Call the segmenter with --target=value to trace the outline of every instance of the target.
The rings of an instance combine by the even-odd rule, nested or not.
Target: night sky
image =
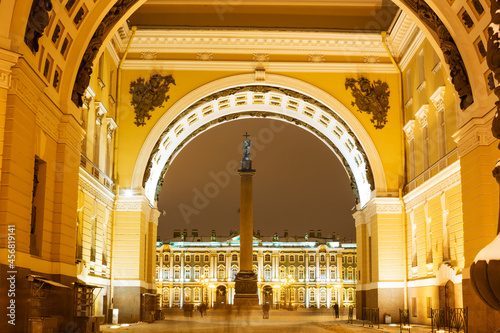
[[[322,230],[323,238],[335,232],[343,237],[355,240],[355,229],[351,211],[355,203],[347,174],[337,157],[325,144],[309,132],[292,124],[270,119],[243,119],[221,124],[199,135],[183,148],[168,169],[157,207],[164,213],[160,217],[158,233],[161,240],[171,239],[174,229],[188,229],[189,236],[192,229],[198,229],[200,234],[208,236],[214,228],[218,235],[229,235],[229,230],[239,230],[239,208],[240,180],[236,170],[240,168],[243,155],[243,133],[248,132],[253,143],[250,156],[256,173],[253,180],[254,230],[260,230],[261,235],[269,236],[275,233],[282,235],[284,230],[288,229],[290,236],[302,236],[311,229]]]

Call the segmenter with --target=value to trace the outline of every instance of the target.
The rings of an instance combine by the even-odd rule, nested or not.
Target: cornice
[[[132,195],[130,196],[120,196],[116,202],[116,211],[141,211],[146,218],[149,219],[151,218],[151,210],[153,209],[149,204],[148,199],[143,195]]]
[[[405,195],[403,198],[405,202],[407,212],[418,205],[442,193],[448,189],[456,185],[459,185],[461,181],[460,166],[460,161],[455,161],[455,162],[425,182],[414,190]]]
[[[17,62],[20,55],[14,52],[0,48],[0,88],[9,89],[11,85],[11,80],[12,68]]]
[[[79,185],[83,191],[88,193],[96,198],[101,201],[109,207],[113,207],[113,202],[115,197],[113,193],[100,183],[84,169],[80,166],[79,173]]]
[[[414,136],[415,120],[409,120],[405,126],[403,127],[403,131],[405,132],[407,139],[408,143],[414,140]]]
[[[415,113],[415,117],[416,117],[419,123],[421,128],[423,128],[427,127],[428,123],[428,115],[429,105],[427,104],[423,104],[420,109]]]
[[[366,206],[362,211],[364,216],[364,223],[370,223],[373,216],[380,214],[402,214],[401,203],[398,198],[388,197],[377,197],[370,200]]]
[[[324,63],[302,62],[270,62],[260,63],[253,61],[193,61],[171,60],[125,60],[122,68],[125,70],[150,70],[152,67],[158,70],[215,71],[253,71],[259,66],[263,66],[266,71],[287,72],[320,72],[341,73],[345,72],[358,73],[398,73],[392,64],[378,63]]]
[[[445,107],[444,102],[445,90],[445,86],[441,86],[436,89],[436,91],[429,98],[429,99],[433,104],[436,109],[436,113],[443,112]]]
[[[423,42],[426,38],[424,33],[420,30],[418,30],[418,32],[406,51],[403,56],[399,63],[399,67],[403,72],[409,64],[412,59]]]
[[[473,118],[471,119],[455,133],[452,136],[458,147],[458,153],[460,158],[464,156],[475,149],[480,146],[488,146],[497,140],[492,134],[491,129],[491,125],[495,112],[495,108],[481,118]]]
[[[419,31],[418,26],[402,11],[389,35],[390,39],[390,44],[392,48],[395,53],[394,56],[401,57],[405,52],[408,48],[413,38]]]

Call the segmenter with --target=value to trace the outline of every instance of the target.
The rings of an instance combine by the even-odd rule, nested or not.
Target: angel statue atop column
[[[251,135],[246,134],[242,136],[245,136],[245,140],[243,142],[243,149],[244,157],[248,157],[250,153],[250,149],[252,144],[252,141],[247,138]]]

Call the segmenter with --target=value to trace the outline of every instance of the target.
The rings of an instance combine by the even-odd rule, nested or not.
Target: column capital
[[[11,75],[12,71],[11,69],[17,62],[20,54],[16,53],[12,51],[0,48],[0,88],[5,89],[9,89],[11,85]]]

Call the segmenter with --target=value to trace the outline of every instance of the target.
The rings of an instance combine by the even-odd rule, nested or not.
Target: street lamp
[[[213,285],[210,280],[210,279],[202,275],[200,281],[200,282],[203,287],[203,294],[202,292],[203,297],[202,302],[208,304],[208,289],[212,287],[213,287]],[[206,295],[205,297],[205,293],[207,293]]]
[[[281,285],[283,289],[284,287],[285,292],[286,292],[288,288],[288,296],[290,308],[292,306],[291,303],[291,289],[290,287],[295,283],[295,279],[291,276],[293,275],[288,275],[286,278],[282,279],[281,280]],[[286,304],[287,302],[285,297],[285,308],[287,304]]]

